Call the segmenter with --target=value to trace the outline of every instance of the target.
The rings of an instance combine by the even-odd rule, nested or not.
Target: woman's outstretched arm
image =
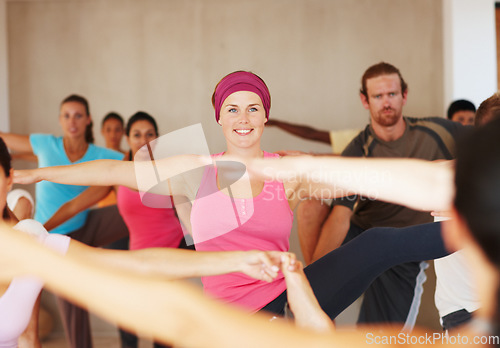
[[[33,150],[30,142],[29,135],[24,135],[9,133],[0,132],[0,136],[4,141],[8,148],[12,151],[27,154],[33,154]]]
[[[324,198],[335,198],[355,194],[359,194],[372,199],[382,200],[407,206],[414,209],[429,211],[445,211],[450,209],[454,192],[453,183],[453,161],[433,162],[415,159],[388,159],[309,156],[299,156],[277,159],[271,159],[255,160],[248,164],[250,171],[265,178],[296,182],[300,183],[296,191],[300,193],[298,199],[309,197]]]
[[[275,126],[287,132],[302,138],[310,140],[322,142],[327,144],[331,144],[330,137],[330,132],[328,131],[316,129],[309,126],[295,124],[275,119],[269,119],[265,126]]]
[[[38,182],[44,180],[62,184],[89,186],[103,186],[122,185],[133,188],[137,188],[133,162],[129,162],[120,160],[96,160],[70,165],[46,167],[28,170],[16,170],[14,173],[14,179],[16,183],[23,184],[29,184]]]
[[[155,248],[127,251],[93,248],[72,239],[67,254],[76,256],[99,265],[107,265],[108,267],[144,275],[150,275],[170,279],[177,279],[195,277],[216,275],[235,272],[240,272],[256,279],[270,282],[277,276],[283,252],[271,251],[256,251],[206,252],[169,248]]]
[[[14,182],[20,184],[29,184],[45,180],[61,184],[91,186],[107,186],[120,185],[146,192],[170,195],[182,195],[186,193],[187,187],[193,192],[193,183],[186,183],[185,174],[212,163],[210,157],[191,155],[180,155],[153,161],[146,160],[142,161],[98,160],[71,165],[47,167],[30,170],[19,170],[14,172]]]

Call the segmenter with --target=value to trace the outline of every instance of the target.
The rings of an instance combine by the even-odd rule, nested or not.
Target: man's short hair
[[[397,74],[400,80],[401,86],[401,91],[403,95],[407,91],[408,85],[404,80],[399,70],[394,66],[388,63],[384,62],[379,63],[374,65],[368,68],[364,73],[362,77],[360,93],[362,93],[367,99],[368,97],[366,85],[366,81],[371,78],[373,78],[384,75]]]
[[[475,115],[475,126],[480,126],[485,124],[495,118],[500,117],[500,93],[498,92],[482,102],[478,108]]]
[[[463,111],[471,111],[475,113],[476,112],[476,108],[474,104],[467,100],[462,99],[452,102],[450,105],[447,112],[447,118],[451,120],[453,116],[456,112]]]

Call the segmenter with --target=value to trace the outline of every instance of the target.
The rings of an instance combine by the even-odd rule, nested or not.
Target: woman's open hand
[[[295,254],[287,252],[271,251],[249,251],[244,253],[240,268],[243,273],[253,278],[269,282],[273,281],[278,275],[278,273],[282,267],[282,261],[285,255],[289,259],[291,264],[295,265]]]

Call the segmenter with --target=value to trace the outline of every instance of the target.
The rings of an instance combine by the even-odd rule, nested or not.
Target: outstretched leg
[[[426,260],[438,258],[448,255],[441,236],[441,223],[430,223],[402,228],[375,228],[365,231],[363,234],[337,249],[305,268],[305,273],[318,300],[324,311],[333,319],[358,298],[381,273],[394,266],[405,262]]]

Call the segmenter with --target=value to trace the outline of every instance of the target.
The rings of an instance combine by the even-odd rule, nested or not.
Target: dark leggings
[[[396,265],[407,262],[429,260],[443,257],[449,254],[446,250],[441,235],[441,223],[430,223],[402,228],[372,228],[303,269],[323,310],[333,319],[358,298],[379,275],[388,269]],[[286,302],[286,291],[285,291],[262,309],[283,316]]]

